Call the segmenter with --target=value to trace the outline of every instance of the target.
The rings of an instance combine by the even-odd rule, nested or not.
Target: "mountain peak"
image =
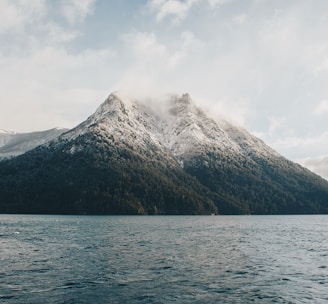
[[[170,101],[169,108],[169,113],[175,116],[180,115],[185,115],[192,112],[195,112],[196,106],[193,102],[191,96],[187,93],[180,95],[173,95]]]
[[[191,97],[189,93],[184,93],[179,99],[180,102],[183,103],[188,104],[192,102],[192,101]]]
[[[181,95],[177,94],[172,95],[171,101],[175,104],[181,104],[188,105],[193,103],[192,99],[189,93],[185,93]]]
[[[101,121],[108,121],[112,117],[117,117],[118,120],[124,120],[128,117],[134,103],[130,99],[126,97],[122,97],[116,92],[110,94],[106,100],[100,105],[96,111],[88,120],[90,124],[97,123]]]
[[[120,111],[125,111],[126,107],[128,103],[127,100],[124,100],[124,103],[122,100],[118,95],[117,93],[111,93],[105,101],[99,106],[98,111],[104,114],[109,113],[107,112],[122,110]]]

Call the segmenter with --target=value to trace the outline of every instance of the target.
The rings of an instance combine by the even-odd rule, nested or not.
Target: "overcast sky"
[[[24,132],[60,127],[72,127],[87,118],[110,93],[117,90],[138,96],[188,92],[198,105],[205,104],[214,115],[223,115],[243,126],[285,156],[293,160],[328,154],[328,1],[320,0],[123,0],[0,0],[0,129]]]

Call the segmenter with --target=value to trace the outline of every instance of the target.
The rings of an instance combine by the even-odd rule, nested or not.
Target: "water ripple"
[[[327,270],[328,234],[328,216],[265,216],[172,217],[89,217],[67,216],[28,216],[0,215],[0,301],[4,303],[142,303],[319,303],[326,303],[328,298],[328,274]]]

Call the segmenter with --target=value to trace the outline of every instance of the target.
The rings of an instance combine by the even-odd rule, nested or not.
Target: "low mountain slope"
[[[300,166],[289,161],[243,129],[223,120],[215,121],[194,104],[188,94],[170,97],[161,107],[147,105],[112,94],[86,121],[52,141],[16,158],[0,163],[0,212],[46,213],[99,214],[209,214],[218,212],[222,214],[273,214],[296,213],[328,213],[328,185],[326,181]]]

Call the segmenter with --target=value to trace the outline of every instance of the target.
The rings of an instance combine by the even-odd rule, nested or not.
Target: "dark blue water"
[[[44,216],[0,215],[0,303],[7,303],[275,303],[328,303],[328,216],[233,216],[193,217],[130,217]]]

